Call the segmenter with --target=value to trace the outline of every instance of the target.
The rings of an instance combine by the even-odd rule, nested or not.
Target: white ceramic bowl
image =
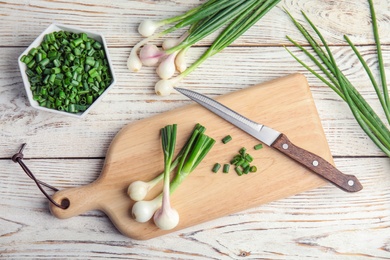
[[[31,106],[37,109],[50,112],[56,113],[60,115],[72,116],[73,117],[81,118],[87,115],[90,110],[97,105],[97,104],[108,92],[112,88],[116,82],[115,74],[112,66],[112,62],[109,55],[106,42],[102,34],[94,32],[84,30],[80,28],[67,26],[60,24],[51,24],[47,29],[42,32],[18,58],[18,62],[26,92]],[[21,57],[29,52],[31,49],[40,45],[45,35],[57,31],[62,31],[60,30],[67,31],[77,33],[85,33],[91,38],[99,42],[103,45],[106,56],[108,63],[109,68],[111,72],[112,78],[112,82],[105,90],[84,112],[74,113],[52,109],[40,106],[37,101],[33,99],[33,95],[30,89],[30,83],[27,76],[26,71],[27,65],[20,61]]]

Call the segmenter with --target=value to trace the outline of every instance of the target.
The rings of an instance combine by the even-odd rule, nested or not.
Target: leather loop
[[[52,199],[46,192],[43,188],[42,186],[44,186],[51,189],[57,193],[58,189],[48,184],[37,179],[29,169],[24,163],[22,159],[24,158],[23,151],[26,145],[26,143],[24,143],[21,148],[17,153],[12,156],[11,160],[14,162],[19,164],[27,175],[28,176],[34,181],[40,190],[45,196],[48,200],[56,206],[63,209],[65,209],[69,206],[59,204]]]

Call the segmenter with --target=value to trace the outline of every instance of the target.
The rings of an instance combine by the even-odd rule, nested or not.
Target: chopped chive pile
[[[75,33],[64,31],[58,31],[47,34],[40,45],[31,49],[28,54],[22,56],[21,61],[27,65],[26,73],[30,82],[33,99],[37,101],[40,106],[72,113],[84,112],[106,89],[112,83],[112,75],[108,65],[108,61],[103,47],[101,43],[89,37],[84,33]]]
[[[252,173],[257,171],[257,167],[251,164],[254,160],[253,156],[248,153],[246,148],[242,147],[234,157],[227,163],[223,164],[223,168],[221,165],[220,163],[215,163],[212,169],[213,173],[217,173],[221,167],[222,167],[222,172],[225,173],[229,173],[230,168],[231,164],[233,166],[236,173],[240,176],[244,174]],[[225,144],[231,141],[232,139],[231,135],[227,135],[223,138],[222,139],[222,143]],[[261,142],[253,147],[254,150],[258,150],[262,148],[263,146]]]
[[[257,167],[253,167],[249,164],[253,162],[253,157],[249,154],[247,153],[246,148],[245,149],[244,147],[240,149],[238,154],[234,156],[230,163],[231,164],[235,166],[235,170],[238,175],[240,176],[243,174],[247,174],[250,172],[255,172],[257,171]]]

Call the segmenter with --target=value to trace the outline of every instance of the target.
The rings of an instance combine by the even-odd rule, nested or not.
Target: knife
[[[299,163],[320,176],[324,178],[345,191],[352,192],[360,191],[363,187],[357,178],[353,175],[348,175],[343,173],[327,161],[321,157],[295,145],[287,138],[287,136],[267,126],[255,122],[236,112],[215,100],[194,91],[186,89],[175,87],[175,90],[186,96],[239,128],[259,140],[263,143],[275,149]]]

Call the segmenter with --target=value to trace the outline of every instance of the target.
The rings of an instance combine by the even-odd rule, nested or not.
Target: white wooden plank
[[[42,0],[20,1],[9,0],[0,3],[0,155],[0,259],[157,259],[305,259],[390,259],[390,245],[389,162],[364,134],[353,119],[346,105],[327,87],[308,73],[293,60],[284,49],[286,33],[298,41],[302,40],[283,11],[283,6],[302,22],[300,11],[305,11],[322,32],[331,45],[342,68],[376,110],[380,108],[368,80],[342,38],[345,33],[357,44],[371,66],[376,67],[373,45],[373,39],[367,1],[283,1],[228,49],[210,59],[182,82],[180,86],[190,88],[211,96],[216,96],[292,73],[299,72],[306,74],[337,167],[344,172],[356,175],[365,188],[357,194],[344,193],[331,185],[232,215],[149,241],[135,241],[121,236],[101,211],[93,211],[68,220],[58,220],[50,215],[46,200],[33,183],[10,158],[24,141],[28,143],[25,153],[28,165],[39,178],[61,189],[86,184],[96,179],[103,165],[105,152],[116,132],[124,125],[190,103],[187,99],[177,94],[164,98],[153,95],[153,86],[157,79],[152,68],[144,68],[138,75],[127,72],[125,63],[131,47],[141,39],[136,30],[139,22],[146,18],[160,19],[178,14],[202,2],[178,0],[172,1],[102,1],[56,1]],[[101,32],[106,36],[119,82],[89,116],[82,120],[55,117],[49,113],[37,112],[30,107],[24,92],[16,60],[20,53],[52,22],[63,23]],[[376,0],[375,3],[387,74],[389,74],[390,45],[389,0]],[[210,37],[193,49],[192,60],[204,50],[203,46],[210,44]]]
[[[125,46],[134,45],[140,38],[136,30],[139,22],[145,19],[162,19],[177,15],[202,2],[195,2],[182,0],[178,1],[105,1],[101,0],[89,2],[76,0],[66,1],[33,0],[35,1],[7,1],[0,3],[0,16],[2,17],[0,31],[0,46],[28,46],[46,27],[55,22],[84,28],[88,30],[95,30],[104,34],[110,46]],[[324,33],[329,39],[330,43],[339,44],[343,42],[342,35],[347,34],[358,43],[373,43],[368,5],[366,1],[343,1],[342,3],[325,1],[293,1],[283,0],[268,14],[234,44],[240,45],[244,44],[253,45],[279,45],[288,43],[284,35],[296,36],[296,30],[292,30],[292,23],[283,11],[284,7],[301,21],[300,11],[303,10]],[[377,0],[375,2],[381,37],[383,43],[390,43],[390,34],[386,24],[388,19],[389,5],[389,0]],[[211,40],[206,40],[204,44],[209,44]]]

